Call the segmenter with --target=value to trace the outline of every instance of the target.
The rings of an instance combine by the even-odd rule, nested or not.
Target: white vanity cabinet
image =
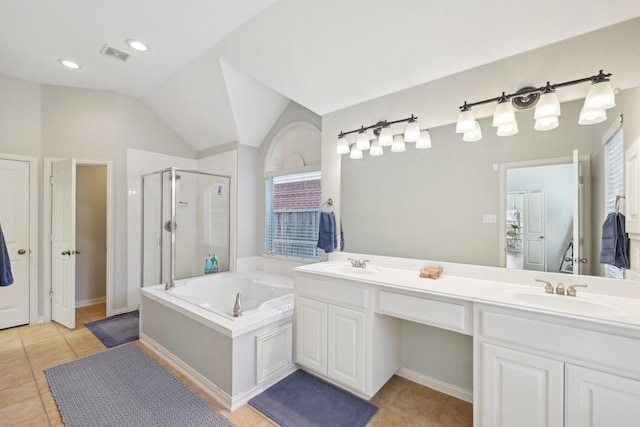
[[[503,427],[517,426],[578,427],[628,427],[640,425],[640,333],[634,329],[625,329],[587,321],[486,305],[476,304],[474,308],[475,316],[474,355],[474,420],[480,420],[480,426]]]
[[[373,291],[370,287],[346,280],[338,279],[324,280],[297,273],[296,279],[295,322],[296,353],[295,360],[302,367],[358,395],[368,398],[372,397],[397,370],[400,366],[400,347],[401,325],[399,320],[373,313],[372,305]]]

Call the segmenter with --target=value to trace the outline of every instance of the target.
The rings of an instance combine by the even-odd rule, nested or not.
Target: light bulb
[[[378,141],[378,143],[381,147],[390,146],[392,145],[393,141],[393,135],[390,128],[388,127],[383,127],[381,130]]]
[[[367,134],[366,131],[361,131],[358,135],[356,141],[356,148],[361,151],[368,150],[370,147],[370,142]]]
[[[379,140],[373,140],[371,147],[369,152],[370,156],[380,156],[384,154],[384,152],[383,147],[379,145]]]
[[[432,144],[431,143],[431,138],[429,133],[428,130],[422,130],[421,133],[420,139],[416,142],[416,149],[426,149],[431,148]]]
[[[406,145],[402,135],[395,135],[394,138],[393,143],[391,147],[391,151],[394,152],[402,152],[406,151]]]
[[[412,120],[408,122],[404,135],[404,141],[407,142],[416,142],[419,140],[420,136],[420,129],[418,124],[416,120]]]

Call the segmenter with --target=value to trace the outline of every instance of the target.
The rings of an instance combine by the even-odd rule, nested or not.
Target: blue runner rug
[[[84,324],[105,346],[109,348],[138,339],[139,335],[139,311],[137,310],[131,312],[110,317]]]
[[[375,406],[311,375],[302,370],[298,370],[285,378],[249,401],[250,404],[284,427],[364,427],[379,409]]]
[[[78,360],[47,369],[45,373],[54,398],[60,411],[65,426],[70,427],[107,426],[130,427],[233,427],[233,424],[134,343],[92,355]]]

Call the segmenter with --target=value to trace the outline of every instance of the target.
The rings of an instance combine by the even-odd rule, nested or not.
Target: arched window
[[[320,259],[321,251],[317,247],[319,213],[321,206],[321,173],[320,168],[321,134],[318,128],[308,122],[295,122],[285,127],[274,137],[267,151],[264,170],[265,184],[265,251],[269,254],[309,259]]]

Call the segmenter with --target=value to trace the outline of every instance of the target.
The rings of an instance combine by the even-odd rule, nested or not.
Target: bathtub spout
[[[168,281],[170,282],[165,283],[165,290],[169,290],[171,288],[175,287],[175,282],[172,280]]]
[[[240,317],[242,314],[243,309],[242,306],[242,299],[241,294],[239,291],[236,296],[235,302],[233,310],[233,316],[236,317]]]

